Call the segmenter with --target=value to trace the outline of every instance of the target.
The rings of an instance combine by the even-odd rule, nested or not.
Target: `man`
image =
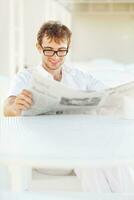
[[[71,39],[71,31],[64,25],[58,22],[54,21],[50,21],[42,25],[37,35],[37,42],[36,46],[41,56],[42,61],[38,68],[41,67],[44,69],[44,75],[49,79],[58,81],[73,89],[77,89],[86,91],[91,90],[98,90],[106,88],[102,83],[94,79],[90,74],[82,72],[81,70],[69,67],[64,64],[65,58],[69,50]],[[5,116],[20,116],[22,112],[30,108],[33,102],[31,92],[26,89],[29,87],[32,75],[32,70],[28,69],[21,72],[15,76],[11,85],[9,92],[8,97],[5,102],[4,108],[4,112]],[[114,183],[117,176],[114,179],[111,174],[111,173],[106,175],[105,171],[101,169],[91,169],[87,171],[85,170],[81,170],[77,169],[76,172],[81,179],[82,179],[82,183],[84,188],[89,191],[102,192],[112,192],[110,183],[115,185],[119,185]],[[112,182],[108,181],[108,177],[111,177],[109,178]]]
[[[67,86],[75,89],[86,90],[95,90],[104,88],[103,84],[96,80],[90,75],[85,73],[85,74],[81,71],[77,69],[72,69],[64,65],[65,58],[69,50],[70,43],[71,39],[71,32],[66,26],[54,21],[50,21],[42,25],[37,35],[37,42],[36,46],[40,54],[41,54],[42,60],[41,64],[36,67],[43,67],[46,77],[59,81],[63,83]],[[30,108],[32,104],[32,95],[27,89],[29,85],[31,78],[32,74],[32,70],[24,70],[24,71],[16,75],[11,85],[8,95],[9,96],[5,102],[4,111],[5,116],[20,116],[22,112]]]

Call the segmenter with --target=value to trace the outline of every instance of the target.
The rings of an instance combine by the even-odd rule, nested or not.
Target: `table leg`
[[[9,172],[10,173],[11,185],[10,184],[11,191],[17,192],[21,191],[28,190],[28,188],[32,179],[32,168],[28,167],[17,166],[13,165],[14,166],[8,166]]]

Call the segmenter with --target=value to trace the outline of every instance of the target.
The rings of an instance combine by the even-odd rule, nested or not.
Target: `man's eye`
[[[68,51],[66,50],[60,50],[57,52],[62,53],[64,53]]]

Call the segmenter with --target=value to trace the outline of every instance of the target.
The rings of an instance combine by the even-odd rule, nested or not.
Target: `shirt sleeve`
[[[16,96],[20,94],[23,89],[27,89],[29,86],[31,78],[31,73],[27,70],[25,70],[17,74],[12,78],[9,89],[7,95],[7,97],[12,96]]]
[[[106,89],[107,87],[102,81],[98,80],[89,73],[91,72],[88,72],[85,74],[87,86],[87,90],[90,91],[92,90],[97,91]]]

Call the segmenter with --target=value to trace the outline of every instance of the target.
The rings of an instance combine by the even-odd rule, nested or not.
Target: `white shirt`
[[[81,70],[77,68],[72,68],[65,65],[63,65],[62,70],[62,78],[60,82],[64,84],[68,87],[73,89],[77,89],[85,91],[98,90],[104,89],[106,88],[104,84],[101,82],[97,80],[87,72]],[[8,93],[8,97],[11,96],[16,96],[20,94],[23,89],[27,89],[29,88],[32,76],[32,69],[26,69],[15,75],[16,76],[12,79]],[[44,69],[44,75],[49,79],[53,80],[53,76]],[[40,65],[36,67],[42,67],[41,63]]]

